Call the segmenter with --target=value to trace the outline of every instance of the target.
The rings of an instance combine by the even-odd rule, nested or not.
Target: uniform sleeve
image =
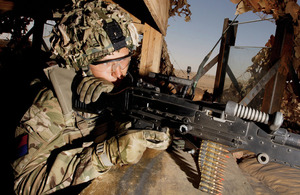
[[[75,185],[88,181],[100,175],[104,170],[99,167],[99,159],[93,146],[83,148],[81,142],[69,142],[76,138],[80,139],[80,131],[74,127],[65,127],[62,115],[58,102],[51,91],[44,91],[40,98],[25,114],[21,121],[20,125],[16,131],[16,137],[21,137],[21,141],[19,145],[21,149],[16,154],[18,157],[12,165],[15,171],[15,183],[14,187],[16,194],[32,194],[51,193],[68,186]]]

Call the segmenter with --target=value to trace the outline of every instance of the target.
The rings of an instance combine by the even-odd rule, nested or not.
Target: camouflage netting
[[[287,0],[283,1],[269,0],[243,0],[239,4],[240,0],[230,0],[234,3],[239,3],[237,7],[237,13],[241,14],[248,11],[253,11],[255,14],[260,12],[266,15],[271,14],[274,18],[276,20],[283,16],[289,16],[293,19],[294,37],[294,51],[291,57],[292,64],[295,71],[298,77],[298,81],[300,78],[300,16],[300,6],[298,5],[296,0]],[[295,85],[291,82],[288,81],[285,86],[281,106],[281,110],[284,114],[285,119],[290,127],[294,129],[300,129],[300,97],[296,95],[295,86],[299,86],[299,83]]]
[[[242,76],[248,74],[250,78],[245,82],[238,82],[238,83],[240,87],[240,93],[238,92],[233,84],[231,84],[229,88],[225,89],[224,90],[222,94],[222,102],[225,103],[230,100],[232,101],[239,102],[246,96],[257,83],[267,72],[269,68],[271,50],[267,46],[266,48],[262,48],[252,59],[252,65],[248,67],[246,71],[244,72]],[[263,89],[251,102],[248,106],[253,107],[251,108],[261,109],[261,105],[263,96]]]
[[[187,2],[187,0],[170,0],[170,4],[171,8],[170,6],[169,16],[171,17],[176,15],[181,16],[181,14],[184,14],[185,16],[185,20],[186,22],[190,21],[191,17],[191,13],[192,14],[189,8],[190,6]]]
[[[300,77],[300,24],[300,7],[296,2],[298,1],[292,0],[279,1],[273,0],[242,0],[242,1],[239,5],[238,3],[237,12],[240,14],[251,10],[256,13],[261,12],[265,14],[271,14],[276,20],[283,16],[287,15],[291,16],[293,20],[294,34],[294,49],[293,62],[293,66],[298,75],[299,79]],[[237,3],[241,0],[231,0],[232,2]]]
[[[162,52],[160,68],[160,73],[168,75],[172,75],[174,74],[174,70],[173,65],[170,60],[169,54],[168,53],[167,44],[165,40],[166,39],[163,39]]]

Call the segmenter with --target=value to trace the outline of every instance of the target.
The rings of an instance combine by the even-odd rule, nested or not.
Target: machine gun
[[[160,92],[160,88],[140,80],[136,86],[126,88],[118,92],[114,93],[102,94],[97,102],[86,104],[82,103],[77,98],[73,98],[73,109],[93,113],[102,114],[109,111],[115,118],[126,121],[132,121],[132,129],[149,129],[163,131],[165,126],[174,129],[177,136],[182,137],[184,141],[192,143],[195,151],[200,148],[199,144],[194,144],[193,138],[198,138],[202,140],[208,140],[228,146],[228,150],[239,149],[253,151],[257,156],[258,162],[265,164],[269,162],[276,162],[296,168],[300,169],[300,135],[288,132],[286,129],[280,127],[283,121],[283,117],[280,111],[271,115],[238,104],[234,102],[229,101],[226,105],[222,104],[199,101],[195,102],[188,99]],[[185,85],[188,80],[177,78],[172,82]],[[174,80],[174,78],[164,77],[164,79]]]

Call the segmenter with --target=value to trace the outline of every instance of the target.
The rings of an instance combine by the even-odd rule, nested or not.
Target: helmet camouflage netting
[[[131,51],[136,46],[138,46],[138,34],[136,29],[129,14],[121,10],[119,6],[115,4],[108,4],[100,0],[91,1],[79,0],[73,0],[73,4],[67,11],[66,9],[62,12],[58,12],[54,13],[54,18],[59,19],[59,21],[53,29],[50,40],[54,56],[59,56],[64,59],[65,63],[63,66],[72,66],[77,70],[81,69],[88,70],[88,65],[95,60],[103,57],[123,47],[128,47]]]

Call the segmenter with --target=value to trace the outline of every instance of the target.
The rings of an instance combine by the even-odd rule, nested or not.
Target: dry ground
[[[211,75],[204,75],[199,81],[197,85],[197,88],[199,88],[204,91],[206,90],[210,93],[214,92],[213,91],[214,86],[215,76]],[[178,77],[183,78],[187,78],[187,73],[185,72],[183,72],[179,70],[175,70],[175,75]],[[193,73],[190,73],[190,79],[194,77],[196,73],[195,72],[191,72]]]

